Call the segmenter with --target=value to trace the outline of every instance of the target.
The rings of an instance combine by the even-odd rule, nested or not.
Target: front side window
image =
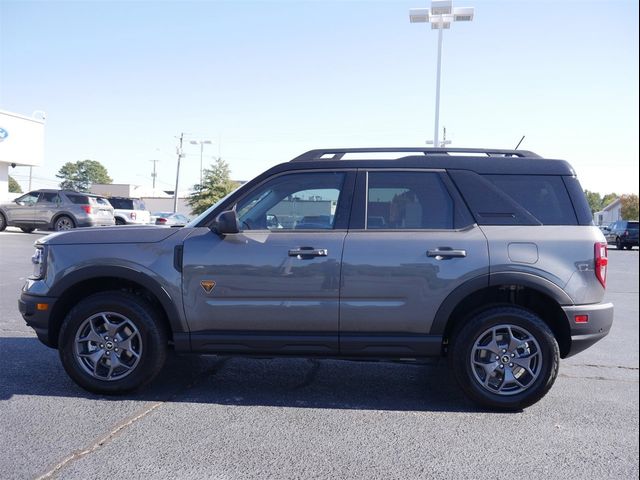
[[[15,200],[16,203],[22,206],[32,206],[37,202],[39,194],[38,192],[30,192],[20,197]]]
[[[453,201],[441,179],[437,173],[429,172],[381,172],[368,172],[367,205],[366,229],[452,229],[454,222],[454,206]]]
[[[334,228],[340,195],[344,182],[345,174],[340,172],[314,172],[289,174],[276,177],[259,186],[238,202],[236,209],[241,229],[246,230],[329,230]]]

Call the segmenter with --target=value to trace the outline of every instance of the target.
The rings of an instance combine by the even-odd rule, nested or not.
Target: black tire
[[[126,225],[126,222],[122,219],[118,217],[115,220],[115,224],[118,225]]]
[[[74,220],[70,217],[66,215],[62,215],[56,219],[53,226],[54,231],[66,231],[72,229],[76,227]]]
[[[24,227],[20,227],[23,232],[28,234],[33,232],[36,229],[34,228],[28,227],[30,228]]]
[[[558,374],[560,355],[558,344],[552,332],[540,317],[526,310],[516,307],[496,307],[474,315],[454,333],[449,354],[450,366],[460,387],[470,399],[485,407],[501,410],[520,410],[537,402],[549,391]],[[488,353],[488,348],[478,347],[489,331],[498,332],[505,326],[511,326],[510,332],[525,332],[530,335],[531,340],[522,344],[530,347],[530,351],[540,352],[529,357],[537,367],[529,366],[536,376],[515,365],[515,369],[507,368],[511,374],[520,375],[518,380],[510,383],[506,382],[505,367],[514,367],[508,358],[512,350],[501,349],[496,358],[489,358],[490,365],[497,365],[493,373],[498,372],[496,378],[487,374],[485,380],[498,380],[496,386],[483,384],[480,374],[484,371],[475,355],[483,355]],[[521,390],[498,392],[509,383]],[[523,379],[524,386],[518,386],[519,379]],[[521,360],[519,352],[513,361]]]
[[[624,246],[621,241],[619,237],[617,237],[615,242],[617,250],[623,250],[624,248]]]
[[[112,395],[123,394],[142,387],[151,381],[162,370],[167,354],[167,333],[159,318],[159,314],[150,303],[141,297],[130,293],[113,291],[94,294],[84,299],[73,308],[64,320],[59,336],[59,353],[63,366],[71,378],[81,387],[93,393]],[[94,328],[93,322],[100,324],[106,317],[111,322],[121,321],[119,328],[113,337],[107,337],[108,331],[98,332],[99,328]],[[95,334],[99,336],[100,344],[89,339]],[[114,366],[111,358],[115,358],[120,366]],[[131,344],[128,351],[125,345],[127,341]],[[91,358],[99,358],[96,362],[91,363]],[[139,353],[134,357],[131,353],[135,350]],[[88,335],[80,335],[87,330]],[[127,340],[134,336],[134,341]],[[114,378],[107,378],[113,374]]]
[[[6,219],[4,216],[4,214],[0,213],[0,232],[5,230],[7,225]]]

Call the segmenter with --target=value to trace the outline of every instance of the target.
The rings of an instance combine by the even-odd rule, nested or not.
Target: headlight
[[[31,259],[33,266],[33,273],[31,277],[33,279],[40,279],[44,278],[45,274],[46,264],[46,256],[44,250],[44,246],[36,246],[35,252]]]

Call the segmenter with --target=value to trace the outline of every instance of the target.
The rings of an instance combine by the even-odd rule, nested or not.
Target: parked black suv
[[[620,220],[611,224],[608,228],[608,230],[605,234],[608,244],[615,244],[617,249],[621,250],[626,248],[631,250],[633,246],[639,246],[639,221],[634,221]]]
[[[607,251],[604,236],[592,222],[591,212],[573,169],[564,161],[543,159],[530,152],[505,150],[409,149],[345,149],[312,151],[261,174],[181,228],[131,226],[51,235],[37,241],[33,275],[22,290],[20,312],[45,344],[59,349],[64,369],[81,386],[93,392],[112,394],[130,391],[150,381],[162,368],[168,347],[180,352],[234,355],[339,357],[353,359],[396,359],[448,356],[454,377],[470,398],[492,408],[520,409],[540,400],[556,381],[560,359],[578,353],[607,335],[613,320],[613,305],[602,303],[606,285]]]

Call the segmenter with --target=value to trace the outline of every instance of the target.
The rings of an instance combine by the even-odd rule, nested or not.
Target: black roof
[[[563,160],[545,159],[532,152],[523,150],[451,148],[347,148],[310,150],[287,163],[273,168],[280,170],[292,169],[291,163],[297,163],[299,167],[316,169],[353,168],[421,168],[469,170],[482,174],[505,174],[576,175],[570,164]],[[357,159],[348,159],[347,156],[357,156]],[[375,154],[367,159],[367,153]]]

